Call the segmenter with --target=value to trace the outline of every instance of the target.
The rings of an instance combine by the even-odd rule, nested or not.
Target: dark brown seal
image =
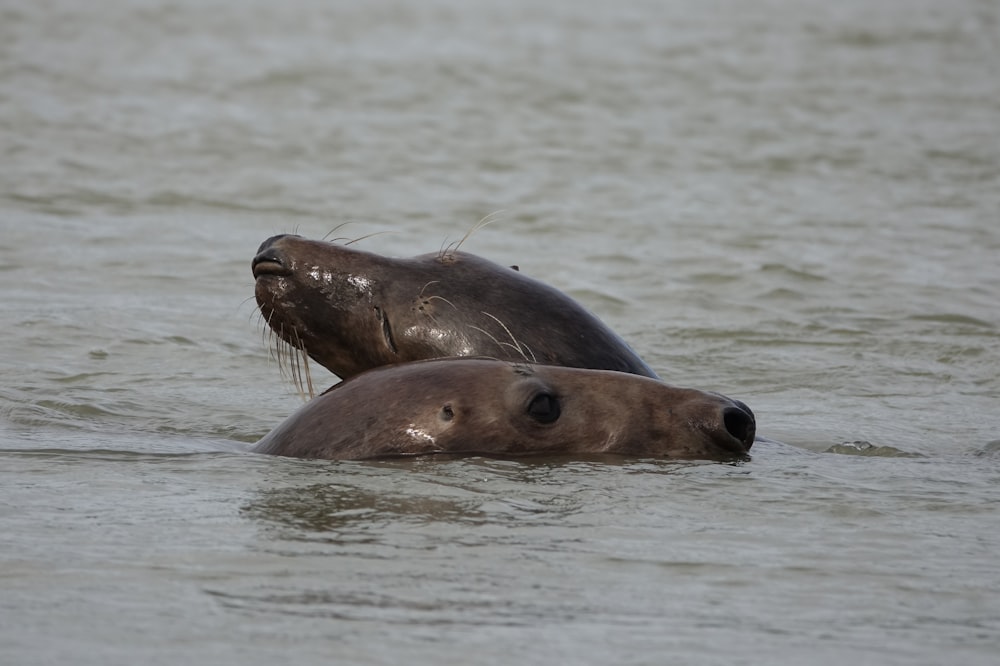
[[[619,371],[656,378],[655,374],[618,335],[567,295],[510,267],[501,266],[474,255],[451,250],[408,258],[391,258],[329,242],[309,240],[293,235],[279,235],[264,241],[252,263],[256,298],[265,321],[280,337],[343,379],[379,366],[440,357],[483,356],[512,361]]]
[[[617,372],[502,362],[490,359],[456,359],[452,358],[402,364],[368,371],[342,382],[303,406],[266,436],[254,447],[255,452],[305,458],[352,459],[433,454],[479,454],[496,456],[614,454],[633,456],[723,460],[744,459],[755,439],[754,414],[744,404],[717,394],[670,386],[653,379]]]

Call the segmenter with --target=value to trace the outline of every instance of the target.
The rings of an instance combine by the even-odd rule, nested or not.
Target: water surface
[[[987,664],[1000,652],[1000,530],[1000,318],[1000,142],[1000,8],[991,0],[844,2],[407,2],[54,2],[0,7],[0,587],[0,648],[9,663],[371,663],[739,663]],[[354,238],[386,230],[360,246],[394,256],[436,251],[489,215],[496,219],[463,247],[569,291],[611,325],[669,382],[724,392],[752,405],[762,433],[788,444],[760,444],[748,464],[729,465],[637,460],[308,462],[249,455],[244,450],[301,403],[268,354],[254,309],[249,261],[261,240],[281,231]],[[336,381],[313,366],[318,385]]]

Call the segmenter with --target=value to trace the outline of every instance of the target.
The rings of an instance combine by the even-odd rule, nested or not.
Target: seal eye
[[[554,395],[546,393],[541,393],[534,396],[528,405],[527,410],[529,416],[538,422],[544,424],[549,424],[555,422],[560,416],[561,412],[559,403],[557,399]]]
[[[394,339],[389,320],[383,309],[376,305],[374,308],[375,314],[381,326],[385,342],[389,349],[394,353],[398,353],[398,351]]]

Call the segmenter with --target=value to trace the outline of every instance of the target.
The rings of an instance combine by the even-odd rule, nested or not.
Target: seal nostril
[[[260,254],[273,245],[278,241],[289,236],[298,237],[293,234],[280,234],[271,237],[267,239],[261,243],[257,250],[257,254]]]
[[[256,278],[262,275],[286,275],[290,272],[285,265],[283,255],[275,248],[271,247],[262,249],[253,259],[251,266],[254,277]]]
[[[280,234],[267,239],[259,247],[255,256],[252,260],[251,266],[254,277],[258,278],[269,275],[283,276],[292,275],[291,264],[279,242],[286,238],[297,238],[292,234]]]
[[[529,416],[538,422],[544,424],[554,423],[561,416],[561,410],[558,399],[554,395],[546,393],[540,393],[532,398],[527,407],[527,412]]]
[[[725,409],[723,416],[724,425],[728,433],[738,440],[749,450],[755,438],[755,422],[752,414],[748,408],[742,403],[737,403],[740,407],[729,407]]]

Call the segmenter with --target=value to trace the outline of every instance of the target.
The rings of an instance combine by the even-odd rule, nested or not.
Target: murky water
[[[1000,316],[1000,6],[991,0],[844,2],[284,2],[149,2],[0,2],[0,645],[4,663],[410,663],[987,664],[1000,652]],[[361,246],[396,256],[436,250],[490,214],[498,220],[466,242],[465,249],[514,265],[575,295],[621,333],[669,382],[725,392],[753,406],[761,433],[789,444],[759,446],[743,465],[477,459],[363,463],[304,462],[249,455],[243,450],[300,404],[267,355],[254,311],[249,260],[261,239],[278,232],[355,237],[386,230]]]

